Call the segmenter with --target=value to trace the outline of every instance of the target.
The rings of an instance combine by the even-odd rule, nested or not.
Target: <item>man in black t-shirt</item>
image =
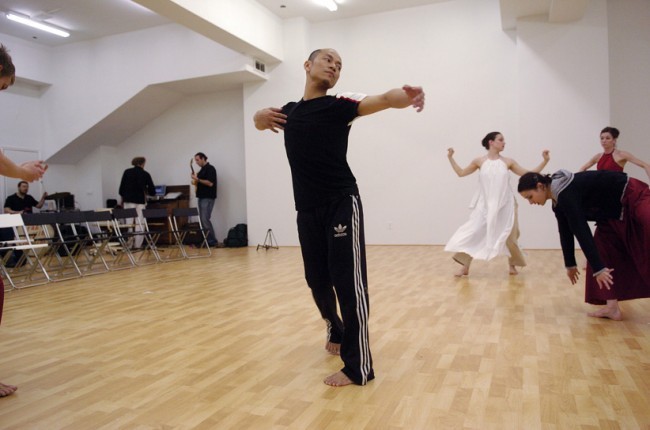
[[[208,228],[207,241],[209,246],[217,246],[216,234],[213,226],[211,220],[212,211],[217,197],[217,173],[215,167],[210,164],[207,160],[207,156],[203,152],[198,152],[194,158],[195,162],[202,169],[196,174],[192,173],[191,177],[196,184],[196,195],[198,202],[198,208],[202,228]]]
[[[284,131],[285,146],[291,171],[299,235],[306,279],[318,308],[327,325],[326,351],[341,356],[344,366],[340,371],[327,377],[324,382],[332,387],[353,384],[364,385],[374,377],[368,338],[368,322],[369,312],[362,207],[355,178],[347,162],[348,137],[352,121],[357,117],[372,114],[388,108],[404,108],[412,105],[420,112],[424,105],[424,93],[420,87],[404,86],[379,95],[371,96],[350,93],[328,96],[327,91],[335,85],[340,75],[342,64],[339,54],[334,49],[320,49],[313,52],[305,63],[306,81],[304,96],[300,101],[286,104],[282,109],[272,107],[258,111],[253,119],[258,130]],[[341,318],[337,312],[337,299],[341,310]]]
[[[17,192],[7,197],[4,206],[4,213],[17,214],[28,213],[32,213],[32,208],[35,207],[41,209],[48,194],[44,193],[39,201],[35,200],[32,196],[28,194],[29,188],[29,183],[25,181],[20,181],[18,184],[18,188]]]

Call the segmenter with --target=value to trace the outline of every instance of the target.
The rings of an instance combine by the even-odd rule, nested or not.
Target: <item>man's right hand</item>
[[[287,116],[283,114],[281,109],[271,107],[260,110],[254,115],[254,119],[255,125],[258,130],[264,130],[269,129],[275,133],[278,133],[278,130],[284,130],[284,124],[286,124],[286,120]]]

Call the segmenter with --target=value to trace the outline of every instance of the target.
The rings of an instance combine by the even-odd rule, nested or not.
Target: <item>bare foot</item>
[[[325,347],[325,348],[330,354],[335,355],[340,355],[340,343],[335,343],[328,341],[327,340]]]
[[[466,276],[469,274],[469,270],[467,266],[463,265],[462,265],[460,269],[456,272],[455,272],[454,276],[459,277]]]
[[[327,377],[323,382],[328,385],[335,387],[340,387],[352,384],[354,383],[341,371],[338,372]]]
[[[622,321],[622,314],[619,307],[610,307],[606,306],[596,311],[588,313],[588,316],[592,317],[601,318],[606,318],[617,321]]]
[[[509,268],[509,274],[512,275],[518,275],[518,273],[519,273],[514,265],[510,265]]]
[[[8,396],[12,394],[17,390],[16,386],[0,383],[0,398]]]

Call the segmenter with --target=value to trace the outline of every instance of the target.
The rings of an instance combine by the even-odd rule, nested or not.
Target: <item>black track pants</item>
[[[343,371],[355,384],[364,385],[374,378],[368,335],[369,306],[367,284],[366,263],[362,205],[359,196],[346,196],[328,205],[311,210],[298,212],[297,221],[306,279],[321,315],[327,324],[329,341],[341,344],[341,355],[344,365]],[[337,298],[341,313],[341,319],[338,315],[336,306]]]

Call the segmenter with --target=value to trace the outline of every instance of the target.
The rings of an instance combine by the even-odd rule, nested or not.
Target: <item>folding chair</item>
[[[116,232],[113,221],[113,216],[110,210],[101,210],[99,211],[84,211],[85,220],[89,238],[92,242],[92,246],[96,255],[109,270],[116,270],[134,267],[128,257],[126,259],[127,265],[122,264],[126,253]]]
[[[112,215],[108,212],[83,211],[80,218],[83,218],[83,222],[77,225],[84,228],[85,233],[77,227],[72,225],[80,238],[85,240],[85,243],[76,257],[78,265],[84,275],[104,273],[110,270],[109,265],[104,255],[108,248],[108,244],[113,235],[106,228],[106,222],[112,222]]]
[[[207,238],[208,229],[203,227],[200,220],[199,213],[197,208],[173,208],[171,218],[174,237],[176,243],[185,258],[199,258],[211,256],[211,250]],[[190,223],[191,217],[195,217],[198,221],[198,227]],[[196,242],[197,246],[193,246]],[[192,238],[192,240],[187,239]]]
[[[44,267],[40,258],[49,246],[47,243],[33,243],[28,230],[20,214],[0,214],[0,228],[11,228],[13,238],[0,243],[0,252],[2,256],[0,260],[0,270],[8,281],[12,288],[20,288],[44,284],[50,281],[50,277]],[[40,272],[40,277],[34,276]]]
[[[47,269],[51,280],[56,281],[74,278],[81,276],[75,265],[71,265],[68,257],[58,236],[56,227],[57,217],[57,213],[47,212],[42,213],[22,214],[24,222],[30,229],[34,229],[33,235],[37,243],[46,243],[50,246],[47,251],[42,257],[44,267]]]
[[[58,273],[61,279],[67,279],[71,277],[83,276],[85,274],[90,274],[88,263],[93,259],[90,253],[90,240],[83,224],[85,223],[85,217],[82,212],[72,211],[70,212],[59,212],[55,214],[55,222],[56,240],[52,243],[56,250],[56,254],[61,257],[58,269]],[[66,271],[71,271],[70,276],[66,276]],[[83,231],[78,227],[83,227]]]
[[[143,212],[145,236],[146,245],[144,251],[145,256],[149,253],[159,262],[176,260],[184,258],[182,252],[173,247],[162,249],[158,244],[159,239],[163,235],[173,236],[173,230],[171,227],[171,221],[167,209],[163,208],[157,209],[144,209]]]
[[[145,234],[141,231],[137,231],[142,229],[137,212],[135,208],[124,209],[115,207],[112,211],[113,221],[113,233],[119,244],[119,247],[111,247],[112,251],[117,251],[116,259],[113,263],[113,268],[127,268],[136,266],[136,260],[134,254],[131,250],[132,244],[136,236],[141,236]],[[125,267],[120,265],[124,255],[131,265]]]

